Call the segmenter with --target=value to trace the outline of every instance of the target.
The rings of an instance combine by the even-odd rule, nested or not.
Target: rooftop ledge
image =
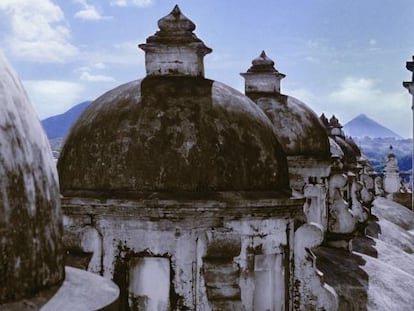
[[[216,214],[222,216],[265,215],[272,216],[282,215],[291,216],[302,215],[303,211],[304,197],[291,197],[284,193],[268,191],[267,192],[253,191],[247,192],[223,192],[201,193],[154,193],[138,196],[131,198],[109,198],[95,197],[79,195],[79,194],[62,198],[62,206],[65,214],[112,215],[149,216],[156,217],[160,215],[167,218],[174,218],[178,216],[194,215],[194,212],[201,213]]]

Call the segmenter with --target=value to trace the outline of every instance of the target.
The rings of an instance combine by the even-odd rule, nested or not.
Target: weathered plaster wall
[[[146,52],[145,58],[147,74],[150,75],[181,75],[204,76],[204,70],[203,57],[194,52],[194,48],[181,46],[155,47],[146,44]]]
[[[295,190],[303,193],[304,187],[306,183],[313,182],[318,182],[325,183],[325,178],[326,180],[330,173],[330,161],[326,160],[324,161],[311,156],[306,156],[299,155],[295,156],[288,156],[288,170],[289,174],[290,186]],[[309,178],[314,178],[314,181],[310,181]]]
[[[154,207],[140,208],[132,202],[111,201],[103,204],[96,200],[86,200],[74,199],[65,203],[66,224],[72,224],[66,228],[67,235],[74,231],[74,225],[86,228],[92,225],[102,237],[102,269],[104,276],[115,279],[121,289],[121,304],[140,305],[144,301],[152,299],[132,296],[131,291],[140,292],[139,275],[135,279],[133,271],[142,271],[134,264],[138,261],[145,266],[145,259],[151,262],[151,258],[162,258],[170,263],[170,284],[159,284],[160,288],[170,287],[169,296],[172,310],[194,310],[195,306],[201,310],[228,310],[230,305],[235,310],[256,310],[255,306],[263,305],[272,310],[279,310],[289,306],[289,295],[293,268],[289,265],[293,258],[292,246],[293,242],[294,218],[301,213],[302,200],[297,200],[292,204],[285,199],[285,206],[279,201],[258,201],[253,208],[247,200],[245,206],[231,207],[224,211],[207,202],[188,204],[186,208],[160,206],[159,202]],[[84,216],[92,213],[92,219]],[[275,278],[269,279],[272,274]]]
[[[294,282],[294,290],[293,309],[302,311],[315,310],[321,311],[326,310],[337,310],[338,306],[338,299],[337,294],[333,288],[324,282],[323,275],[316,267],[316,257],[311,249],[322,244],[324,237],[323,227],[315,223],[303,224],[295,233],[294,246],[295,255],[294,260],[295,275]]]

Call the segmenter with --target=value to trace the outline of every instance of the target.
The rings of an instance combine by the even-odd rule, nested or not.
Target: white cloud
[[[378,99],[382,93],[376,86],[376,82],[371,79],[350,77],[346,77],[341,83],[339,89],[333,92],[330,97],[337,102],[344,103],[352,103],[359,104],[362,102],[372,101],[372,99]]]
[[[123,7],[130,6],[147,7],[153,4],[153,0],[111,0],[110,4],[113,6],[118,6]]]
[[[84,52],[82,56],[83,60],[94,64],[89,66],[90,68],[103,69],[98,67],[106,66],[108,64],[135,66],[138,68],[144,64],[144,52],[138,48],[138,44],[146,41],[142,39],[136,39],[138,40],[128,41],[117,43],[110,47],[104,49],[94,50],[89,50]]]
[[[81,73],[87,71],[85,72],[90,72],[95,69],[100,70],[106,69],[107,67],[105,63],[101,62],[96,62],[98,63],[94,63],[88,66],[82,66],[75,69],[74,68],[74,72],[79,72]]]
[[[93,82],[111,82],[115,81],[115,79],[109,76],[103,75],[94,75],[87,71],[85,71],[81,73],[80,80],[84,81]]]
[[[94,64],[94,67],[97,69],[105,69],[106,67],[107,66],[103,63],[101,62],[97,62],[99,63]]]
[[[303,101],[313,108],[319,116],[323,111],[327,116],[334,114],[339,118],[341,123],[344,124],[359,114],[364,113],[370,117],[404,137],[410,137],[412,125],[411,103],[410,96],[401,86],[401,90],[393,91],[385,91],[379,87],[379,81],[360,77],[347,77],[339,84],[337,89],[327,94],[322,92],[317,93],[304,88],[287,90],[286,93],[295,97]]]
[[[286,88],[286,91],[282,89],[282,93],[287,94],[296,98],[305,103],[310,104],[318,100],[317,99],[316,97],[312,92],[305,88],[301,88],[293,89]]]
[[[410,98],[407,92],[401,87],[401,91],[387,92],[380,89],[377,81],[369,79],[348,77],[341,84],[339,90],[330,94],[329,98],[335,103],[340,104],[344,114],[348,118],[355,116],[355,111],[359,111],[365,113],[389,128],[396,131],[404,136],[408,136],[411,130],[411,119]]]
[[[60,7],[49,0],[0,0],[0,11],[4,12],[4,17],[10,25],[10,32],[6,34],[4,41],[11,53],[15,56],[29,61],[48,62],[62,62],[78,54],[78,49],[70,41],[70,31],[64,20],[64,14]]]
[[[82,7],[83,8],[79,11],[75,13],[74,17],[78,19],[89,21],[94,21],[111,19],[113,17],[109,16],[105,16],[101,14],[95,6],[90,4],[85,0],[75,0],[75,2],[79,3]]]
[[[304,58],[307,62],[312,63],[318,64],[320,63],[320,59],[317,58],[313,56],[305,56],[305,58]]]
[[[27,80],[22,82],[37,112],[40,119],[43,119],[50,116],[62,113],[74,105],[88,99],[84,97],[85,89],[82,85],[77,83],[57,80]]]
[[[368,51],[369,50],[372,54],[372,52],[376,52],[381,51],[381,49],[379,45],[378,44],[377,40],[373,39],[371,39],[368,41],[369,47]]]

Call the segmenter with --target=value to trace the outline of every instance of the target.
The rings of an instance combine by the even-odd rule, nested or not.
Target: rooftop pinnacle
[[[183,34],[188,33],[192,33],[196,27],[194,23],[189,19],[183,15],[178,5],[175,5],[174,9],[167,15],[158,21],[158,26],[161,32],[175,33],[177,34],[181,33]]]
[[[253,66],[249,69],[249,71],[251,70],[264,69],[268,69],[268,71],[276,71],[276,69],[274,67],[274,61],[267,56],[264,50],[263,50],[259,56],[252,61]]]
[[[339,122],[339,120],[335,117],[337,116],[333,115],[332,116],[329,121],[330,128],[331,127],[338,127],[342,128],[342,126]]]
[[[189,76],[204,76],[204,68],[203,59],[206,54],[211,53],[212,50],[203,43],[193,32],[196,27],[192,21],[182,14],[180,8],[176,5],[172,11],[158,21],[159,30],[153,35],[147,38],[146,43],[138,45],[145,51],[146,65],[147,75]]]
[[[267,56],[264,49],[257,58],[253,59],[252,66],[248,69],[246,73],[240,73],[245,79],[245,92],[246,94],[254,92],[273,94],[280,94],[280,81],[286,76],[274,68],[274,61]]]
[[[278,73],[278,71],[274,68],[275,62],[267,56],[264,50],[263,50],[259,56],[252,61],[252,65],[248,70],[248,72],[269,72]]]

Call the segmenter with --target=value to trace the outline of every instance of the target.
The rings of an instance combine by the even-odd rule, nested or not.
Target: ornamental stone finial
[[[167,15],[158,21],[158,26],[161,32],[175,33],[192,33],[196,27],[194,23],[184,15],[182,13],[178,5],[175,5],[174,9]]]
[[[147,75],[154,76],[199,76],[204,77],[204,66],[203,59],[205,55],[211,53],[212,50],[203,43],[193,32],[196,28],[195,24],[182,13],[177,4],[170,13],[158,21],[159,30],[153,35],[147,38],[146,43],[138,45],[145,53],[145,58]]]
[[[240,73],[245,79],[245,91],[246,95],[253,93],[261,93],[276,94],[280,93],[280,81],[286,76],[274,68],[275,62],[267,56],[264,49],[259,56],[252,61],[252,66],[248,69],[246,73]]]

